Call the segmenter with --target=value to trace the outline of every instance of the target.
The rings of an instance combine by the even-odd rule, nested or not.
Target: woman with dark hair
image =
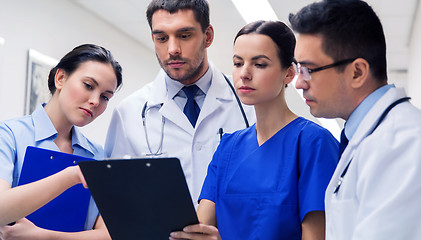
[[[122,82],[121,67],[108,50],[100,46],[89,44],[85,44],[75,48],[62,58],[55,68],[51,70],[48,81],[48,85],[52,96],[48,103],[39,105],[31,115],[5,121],[0,123],[0,239],[110,239],[105,225],[92,199],[90,200],[85,219],[81,223],[84,228],[78,232],[61,232],[42,228],[25,218],[27,216],[46,204],[69,188],[84,181],[83,177],[78,166],[71,166],[57,173],[38,181],[18,186],[19,179],[24,161],[34,161],[34,159],[25,159],[25,152],[28,146],[42,148],[99,160],[104,158],[104,153],[101,146],[90,141],[80,132],[79,128],[88,124],[104,112],[109,101]]]
[[[239,31],[234,41],[233,62],[233,76],[235,88],[243,104],[254,105],[257,119],[256,124],[246,129],[224,135],[209,167],[200,197],[200,202],[197,212],[200,224],[186,227],[183,232],[175,232],[171,234],[171,239],[231,239],[289,239],[324,239],[324,193],[336,166],[338,154],[338,142],[327,130],[312,122],[296,115],[289,108],[285,99],[285,88],[293,79],[295,75],[293,54],[295,45],[295,38],[291,30],[280,21],[258,21],[247,25]]]

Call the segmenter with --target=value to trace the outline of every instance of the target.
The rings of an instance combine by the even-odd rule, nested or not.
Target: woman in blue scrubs
[[[85,44],[75,48],[63,57],[55,68],[51,70],[48,81],[48,85],[52,96],[48,103],[41,105],[30,115],[15,119],[5,121],[0,123],[0,240],[13,239],[110,239],[107,229],[92,200],[80,223],[71,223],[81,225],[82,229],[78,232],[61,232],[42,228],[30,221],[25,217],[43,206],[69,188],[83,181],[82,175],[78,166],[72,166],[46,178],[17,187],[24,161],[36,161],[36,159],[25,159],[25,152],[28,145],[96,159],[104,159],[104,153],[101,146],[90,141],[80,132],[79,128],[88,124],[104,112],[110,99],[122,82],[121,67],[114,59],[110,52],[102,47],[90,44]],[[6,224],[16,222],[11,227]]]
[[[324,239],[324,193],[336,166],[338,155],[338,142],[327,130],[312,122],[296,115],[287,106],[285,98],[285,88],[294,78],[293,56],[295,44],[295,38],[291,30],[284,23],[272,21],[259,21],[247,25],[239,31],[234,41],[233,64],[233,77],[236,90],[242,102],[248,105],[254,105],[257,119],[256,124],[246,129],[224,135],[209,167],[200,197],[200,202],[197,213],[201,224],[186,227],[183,232],[175,232],[170,235],[172,239],[221,239],[289,239]]]

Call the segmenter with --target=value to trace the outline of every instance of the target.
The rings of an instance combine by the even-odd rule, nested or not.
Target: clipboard
[[[70,188],[54,199],[42,207],[26,217],[37,226],[42,228],[56,231],[71,232],[76,232],[84,230],[90,198],[91,196],[89,190],[84,188],[81,183]],[[26,150],[18,186],[40,180],[56,173],[70,166],[74,166],[83,161],[92,161],[93,159],[65,153],[29,146]],[[41,191],[39,194],[43,194]]]
[[[175,158],[139,158],[135,159],[129,159],[78,162],[90,190],[104,221],[113,240],[125,240],[138,239],[157,240],[168,239],[171,232],[181,230],[188,225],[197,224],[198,220],[192,200],[179,159]]]

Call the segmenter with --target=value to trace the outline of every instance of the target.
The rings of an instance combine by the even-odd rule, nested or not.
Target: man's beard
[[[185,81],[193,79],[199,77],[203,68],[204,68],[204,58],[202,58],[200,64],[194,69],[191,67],[185,71],[185,74],[180,76],[175,76],[177,75],[172,74],[170,69],[168,69],[168,62],[174,60],[180,60],[185,62],[187,65],[190,61],[182,59],[182,58],[178,56],[169,58],[169,59],[164,61],[164,63],[157,57],[158,61],[161,67],[171,79],[175,80],[182,83]],[[179,71],[174,69],[173,69],[173,71]]]
[[[205,51],[205,42],[204,42],[201,49],[200,50],[203,54],[202,53],[201,59],[193,59],[194,63],[200,61],[200,63],[194,70],[193,67],[195,66],[191,66],[186,70],[184,75],[178,77],[171,73],[171,71],[168,64],[170,61],[182,61],[187,65],[191,64],[192,62],[191,60],[182,58],[182,57],[178,55],[176,56],[170,56],[170,58],[166,60],[162,61],[160,59],[156,53],[156,55],[159,63],[161,67],[167,74],[170,78],[179,82],[182,83],[186,81],[200,77],[200,75],[204,67],[205,58],[206,54],[204,53]],[[182,71],[180,70],[172,70],[175,71]]]

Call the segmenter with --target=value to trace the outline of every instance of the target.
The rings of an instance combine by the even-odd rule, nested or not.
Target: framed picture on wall
[[[30,48],[28,52],[27,73],[26,94],[25,107],[24,111],[25,115],[32,113],[39,104],[46,102],[50,99],[51,95],[48,89],[48,76],[50,71],[59,61],[55,59],[40,53]]]

